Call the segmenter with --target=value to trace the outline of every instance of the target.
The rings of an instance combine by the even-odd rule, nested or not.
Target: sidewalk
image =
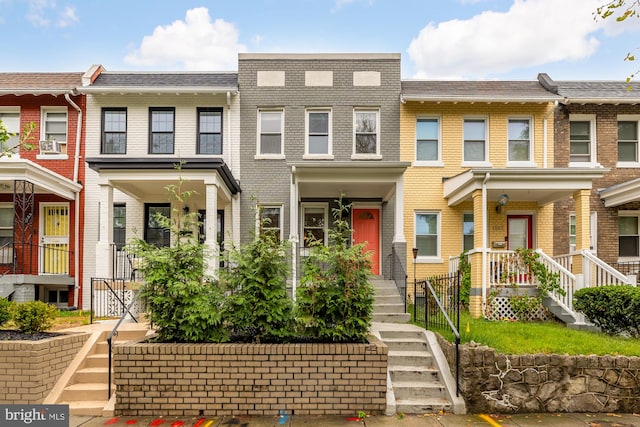
[[[471,427],[480,426],[503,427],[530,427],[537,426],[568,427],[640,427],[640,415],[632,414],[531,414],[495,416],[481,415],[435,415],[429,414],[422,416],[411,415],[400,418],[396,416],[378,416],[362,419],[337,416],[328,416],[318,417],[308,416],[215,418],[203,417],[199,418],[117,417],[93,417],[71,416],[69,427],[128,426],[151,427],[223,427],[227,426],[248,427],[297,427],[301,426],[314,427],[386,427],[390,426],[415,427]]]

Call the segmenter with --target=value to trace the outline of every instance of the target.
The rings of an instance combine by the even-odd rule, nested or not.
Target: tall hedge
[[[640,329],[640,288],[631,286],[611,285],[598,287],[580,289],[574,293],[574,307],[583,314],[604,332],[608,334],[621,334],[635,337],[639,336]]]

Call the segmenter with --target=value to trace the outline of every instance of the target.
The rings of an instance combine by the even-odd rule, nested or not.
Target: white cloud
[[[507,72],[516,68],[532,67],[563,60],[577,60],[587,58],[595,52],[600,43],[593,33],[606,27],[602,22],[594,20],[593,13],[601,0],[515,0],[507,12],[486,11],[467,20],[456,19],[435,24],[430,22],[409,45],[408,52],[418,71],[415,78],[485,78],[490,74]]]
[[[59,22],[58,20],[57,26],[61,28],[65,28],[71,25],[79,20],[75,10],[75,8],[68,6],[60,15]]]
[[[177,20],[168,25],[156,27],[151,35],[144,37],[139,48],[125,57],[125,62],[133,65],[170,67],[181,66],[187,70],[214,70],[237,69],[237,53],[245,51],[246,47],[238,42],[238,32],[234,25],[221,19],[211,20],[208,9],[204,7],[187,10],[185,20]]]
[[[55,7],[55,0],[30,0],[28,4],[28,11],[26,17],[29,22],[31,22],[33,26],[38,27],[47,27],[52,23],[45,15],[47,9],[51,9]]]

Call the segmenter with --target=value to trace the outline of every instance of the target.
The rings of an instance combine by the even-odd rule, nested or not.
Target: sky
[[[619,24],[612,18],[594,20],[594,11],[607,0],[211,0],[0,0],[0,38],[3,42],[0,72],[44,72],[87,71],[92,64],[100,64],[110,71],[236,71],[238,52],[261,53],[401,53],[402,79],[534,80],[539,73],[546,73],[556,80],[623,80],[640,68],[640,61],[623,61],[628,52],[640,56],[640,18],[631,18]]]

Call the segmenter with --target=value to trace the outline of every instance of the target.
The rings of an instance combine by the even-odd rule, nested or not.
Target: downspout
[[[79,268],[80,264],[79,255],[80,242],[79,244],[80,220],[80,192],[75,193],[74,213],[75,217],[74,226],[74,247],[76,252],[76,256],[74,256],[74,269],[75,273],[74,282],[74,306],[78,309],[79,299],[79,276],[80,272]],[[74,159],[73,180],[74,182],[78,182],[79,169],[80,148],[82,125],[82,120],[83,116],[81,108],[70,98],[69,93],[65,93],[65,98],[70,105],[77,111],[78,115],[77,122],[76,139]]]
[[[483,234],[482,251],[482,289],[481,293],[482,297],[482,314],[486,313],[486,304],[487,294],[486,290],[487,286],[487,259],[488,237],[487,198],[487,192],[486,185],[490,178],[490,172],[487,172],[482,183],[482,230]]]
[[[558,105],[558,100],[554,100],[554,107],[544,115],[543,120],[543,168],[548,168],[548,162],[547,158],[548,154],[548,138],[547,134],[548,126],[548,119],[551,114],[555,111]]]

